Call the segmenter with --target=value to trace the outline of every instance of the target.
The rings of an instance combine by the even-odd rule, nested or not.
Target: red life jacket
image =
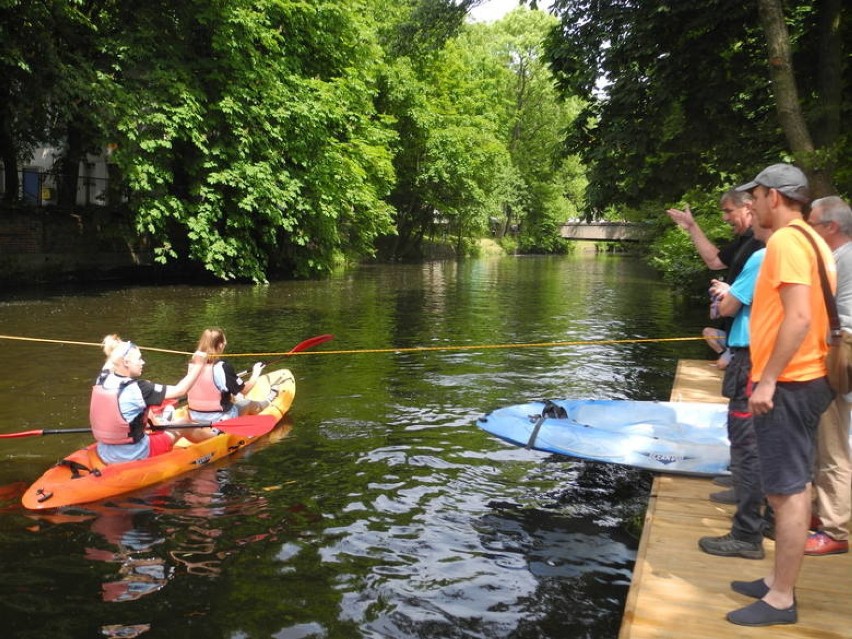
[[[119,395],[129,382],[121,385],[118,389],[108,390],[99,384],[93,386],[89,413],[90,423],[95,439],[99,442],[107,444],[127,444],[137,442],[141,439],[143,433],[140,428],[137,436],[132,425],[127,421],[121,413],[119,405]]]
[[[223,391],[216,386],[214,379],[214,367],[217,362],[205,364],[203,369],[196,381],[187,393],[187,401],[190,409],[201,412],[216,412],[227,410],[227,407],[223,406]]]

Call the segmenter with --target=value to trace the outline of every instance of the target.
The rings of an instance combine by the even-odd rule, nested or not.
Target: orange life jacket
[[[223,404],[223,391],[216,386],[214,379],[214,367],[217,362],[205,364],[203,369],[196,381],[187,393],[187,401],[190,409],[201,412],[219,412],[227,409]]]
[[[95,439],[99,442],[107,444],[128,444],[140,441],[144,434],[144,413],[132,424],[127,421],[121,413],[119,405],[119,395],[130,382],[125,382],[119,388],[110,390],[106,389],[100,384],[93,386],[89,413],[90,423]]]

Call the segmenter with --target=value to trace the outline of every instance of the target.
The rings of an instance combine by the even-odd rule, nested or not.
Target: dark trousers
[[[753,542],[762,542],[764,528],[769,525],[763,512],[767,507],[761,479],[761,471],[757,448],[757,442],[752,415],[748,407],[748,392],[751,363],[749,349],[733,349],[733,356],[725,371],[723,383],[723,393],[729,400],[727,425],[731,460],[730,467],[736,500],[736,511],[733,518],[731,533],[734,538],[744,541]]]

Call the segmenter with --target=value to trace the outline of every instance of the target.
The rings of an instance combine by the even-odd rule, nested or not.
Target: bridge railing
[[[566,239],[582,241],[645,241],[649,236],[649,230],[646,225],[628,222],[567,222],[561,226],[560,235]]]

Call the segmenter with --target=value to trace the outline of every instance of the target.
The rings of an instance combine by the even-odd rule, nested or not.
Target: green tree
[[[470,63],[451,36],[461,28],[464,12],[458,9],[472,2],[455,4],[444,0],[412,0],[397,8],[391,26],[385,25],[385,39],[390,55],[376,108],[392,119],[398,142],[395,148],[394,166],[397,180],[389,198],[395,214],[395,235],[383,238],[382,255],[393,260],[422,257],[425,241],[432,238],[452,240],[458,251],[465,251],[468,240],[484,232],[489,211],[494,209],[493,195],[507,162],[505,149],[500,144],[495,120],[486,115],[487,98],[479,94]],[[380,10],[386,11],[386,3],[376,3]]]
[[[558,234],[558,226],[569,218],[577,217],[584,208],[585,174],[578,157],[566,155],[562,138],[583,106],[577,98],[560,99],[555,87],[554,78],[546,63],[542,41],[558,21],[542,11],[516,9],[490,28],[492,55],[506,77],[500,102],[503,106],[504,134],[523,197],[520,201],[503,200],[503,229],[508,228],[514,223],[521,225],[521,250],[547,252],[560,250],[565,246]]]
[[[60,148],[60,199],[65,203],[72,203],[76,192],[77,162],[65,162],[73,153],[78,159],[94,146],[89,141],[98,137],[97,110],[91,101],[97,55],[94,47],[95,35],[88,13],[97,2],[50,0],[42,2],[23,2],[8,0],[0,4],[0,103],[0,158],[4,166],[5,201],[11,201],[17,197],[19,189],[18,167],[21,162],[28,161],[37,145],[53,144]],[[68,180],[63,180],[65,168],[73,165],[73,189],[67,186]]]
[[[133,7],[118,3],[112,40],[113,73],[104,78],[110,89],[118,142],[115,159],[128,181],[139,231],[153,238],[158,259],[191,258],[222,279],[247,278],[259,281],[275,270],[304,275],[325,272],[348,253],[358,256],[371,252],[374,238],[389,229],[390,211],[383,199],[393,178],[388,147],[391,136],[372,108],[377,60],[381,58],[372,26],[363,17],[361,3],[329,0],[308,3],[286,0],[192,0],[177,4],[163,0]]]
[[[848,64],[843,75],[829,74],[833,81],[815,80],[814,68],[837,68],[838,46],[824,47],[830,24],[841,36],[849,33],[834,0],[793,2],[788,15],[792,62],[784,61],[799,87],[803,117],[812,126],[821,118],[826,125],[811,153],[806,145],[790,147],[775,112],[777,103],[787,112],[789,94],[770,84],[766,61],[767,36],[761,26],[758,4],[719,0],[706,3],[682,3],[667,1],[610,0],[604,3],[581,0],[555,0],[553,7],[562,20],[549,39],[548,51],[563,90],[588,97],[589,103],[569,141],[589,165],[591,214],[598,214],[611,205],[639,206],[643,202],[674,202],[692,187],[716,190],[741,180],[763,165],[792,154],[808,166],[816,168],[815,159],[833,158],[838,167],[849,163],[848,147],[834,125],[838,108],[848,113]],[[838,104],[838,85],[846,99]],[[849,185],[841,180],[837,185],[846,190]]]

